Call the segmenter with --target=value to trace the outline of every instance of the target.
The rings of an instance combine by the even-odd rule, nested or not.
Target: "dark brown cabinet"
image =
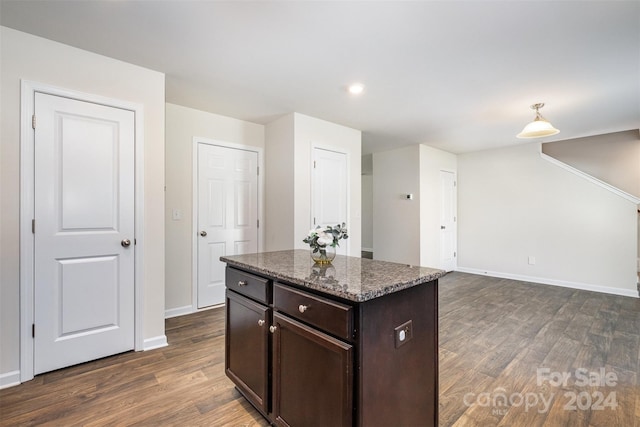
[[[362,301],[353,301],[284,281],[281,276],[227,266],[226,373],[240,391],[272,424],[291,427],[310,426],[436,426],[438,418],[437,279]]]
[[[245,397],[268,418],[278,426],[351,426],[353,417],[353,345],[342,340],[353,338],[352,319],[352,307],[301,291],[279,283],[232,268],[227,268],[226,317],[226,373]],[[342,341],[328,333],[338,334]]]
[[[269,411],[269,347],[268,332],[270,324],[271,309],[266,306],[255,302],[231,291],[226,291],[226,350],[225,359],[226,373],[249,401],[266,413]]]
[[[353,370],[353,355],[352,346],[284,315],[276,313],[273,317],[274,328],[273,345],[273,379],[274,401],[273,416],[276,424],[283,426],[352,426]]]

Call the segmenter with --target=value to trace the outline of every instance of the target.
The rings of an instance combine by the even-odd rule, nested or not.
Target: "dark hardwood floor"
[[[640,351],[640,300],[636,299],[453,272],[440,280],[440,426],[583,426],[587,427],[640,426],[640,388],[638,382]],[[152,351],[123,354],[37,376],[33,381],[0,391],[0,426],[50,425],[57,426],[149,425],[202,426],[267,426],[266,422],[239,394],[224,374],[224,309],[215,309],[166,320],[166,331],[170,346]]]
[[[590,426],[595,427],[640,426],[640,393],[638,385],[640,338],[640,299],[457,273],[441,278],[439,318],[440,376],[440,424],[444,426]],[[506,404],[500,399],[504,395],[508,396]]]

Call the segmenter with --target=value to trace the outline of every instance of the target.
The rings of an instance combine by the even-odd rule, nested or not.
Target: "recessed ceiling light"
[[[355,95],[360,94],[364,91],[364,85],[363,85],[359,83],[353,83],[355,84],[351,84],[348,88],[348,90],[350,93]]]

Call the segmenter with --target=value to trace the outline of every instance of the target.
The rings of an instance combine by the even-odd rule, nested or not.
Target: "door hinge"
[[[313,221],[313,225],[316,225],[316,219],[314,216]]]
[[[35,338],[35,324],[32,324],[32,338]]]
[[[456,257],[457,257],[457,252],[454,252],[453,256]]]
[[[36,117],[34,113],[32,116],[32,127],[35,131],[36,127]]]
[[[315,170],[316,166],[316,162],[314,159],[313,163],[313,167]]]
[[[454,181],[453,184],[454,187],[458,186],[457,185],[457,181]]]
[[[259,177],[259,171],[260,173],[259,167],[258,165],[257,170],[257,174]]]
[[[32,219],[32,233],[35,234],[35,219]]]
[[[260,225],[259,220],[258,218],[257,223],[257,227],[258,229]]]
[[[453,218],[453,222],[456,222],[457,221],[457,217],[455,215]]]

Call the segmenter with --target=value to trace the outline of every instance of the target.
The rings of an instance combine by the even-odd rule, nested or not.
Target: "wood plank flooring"
[[[441,279],[439,304],[440,330],[440,426],[582,426],[587,427],[640,426],[640,300],[582,291],[452,272]],[[166,332],[170,346],[146,352],[131,352],[37,376],[33,381],[0,391],[0,426],[129,426],[267,426],[267,422],[242,398],[224,374],[224,309],[215,309],[166,320]]]

